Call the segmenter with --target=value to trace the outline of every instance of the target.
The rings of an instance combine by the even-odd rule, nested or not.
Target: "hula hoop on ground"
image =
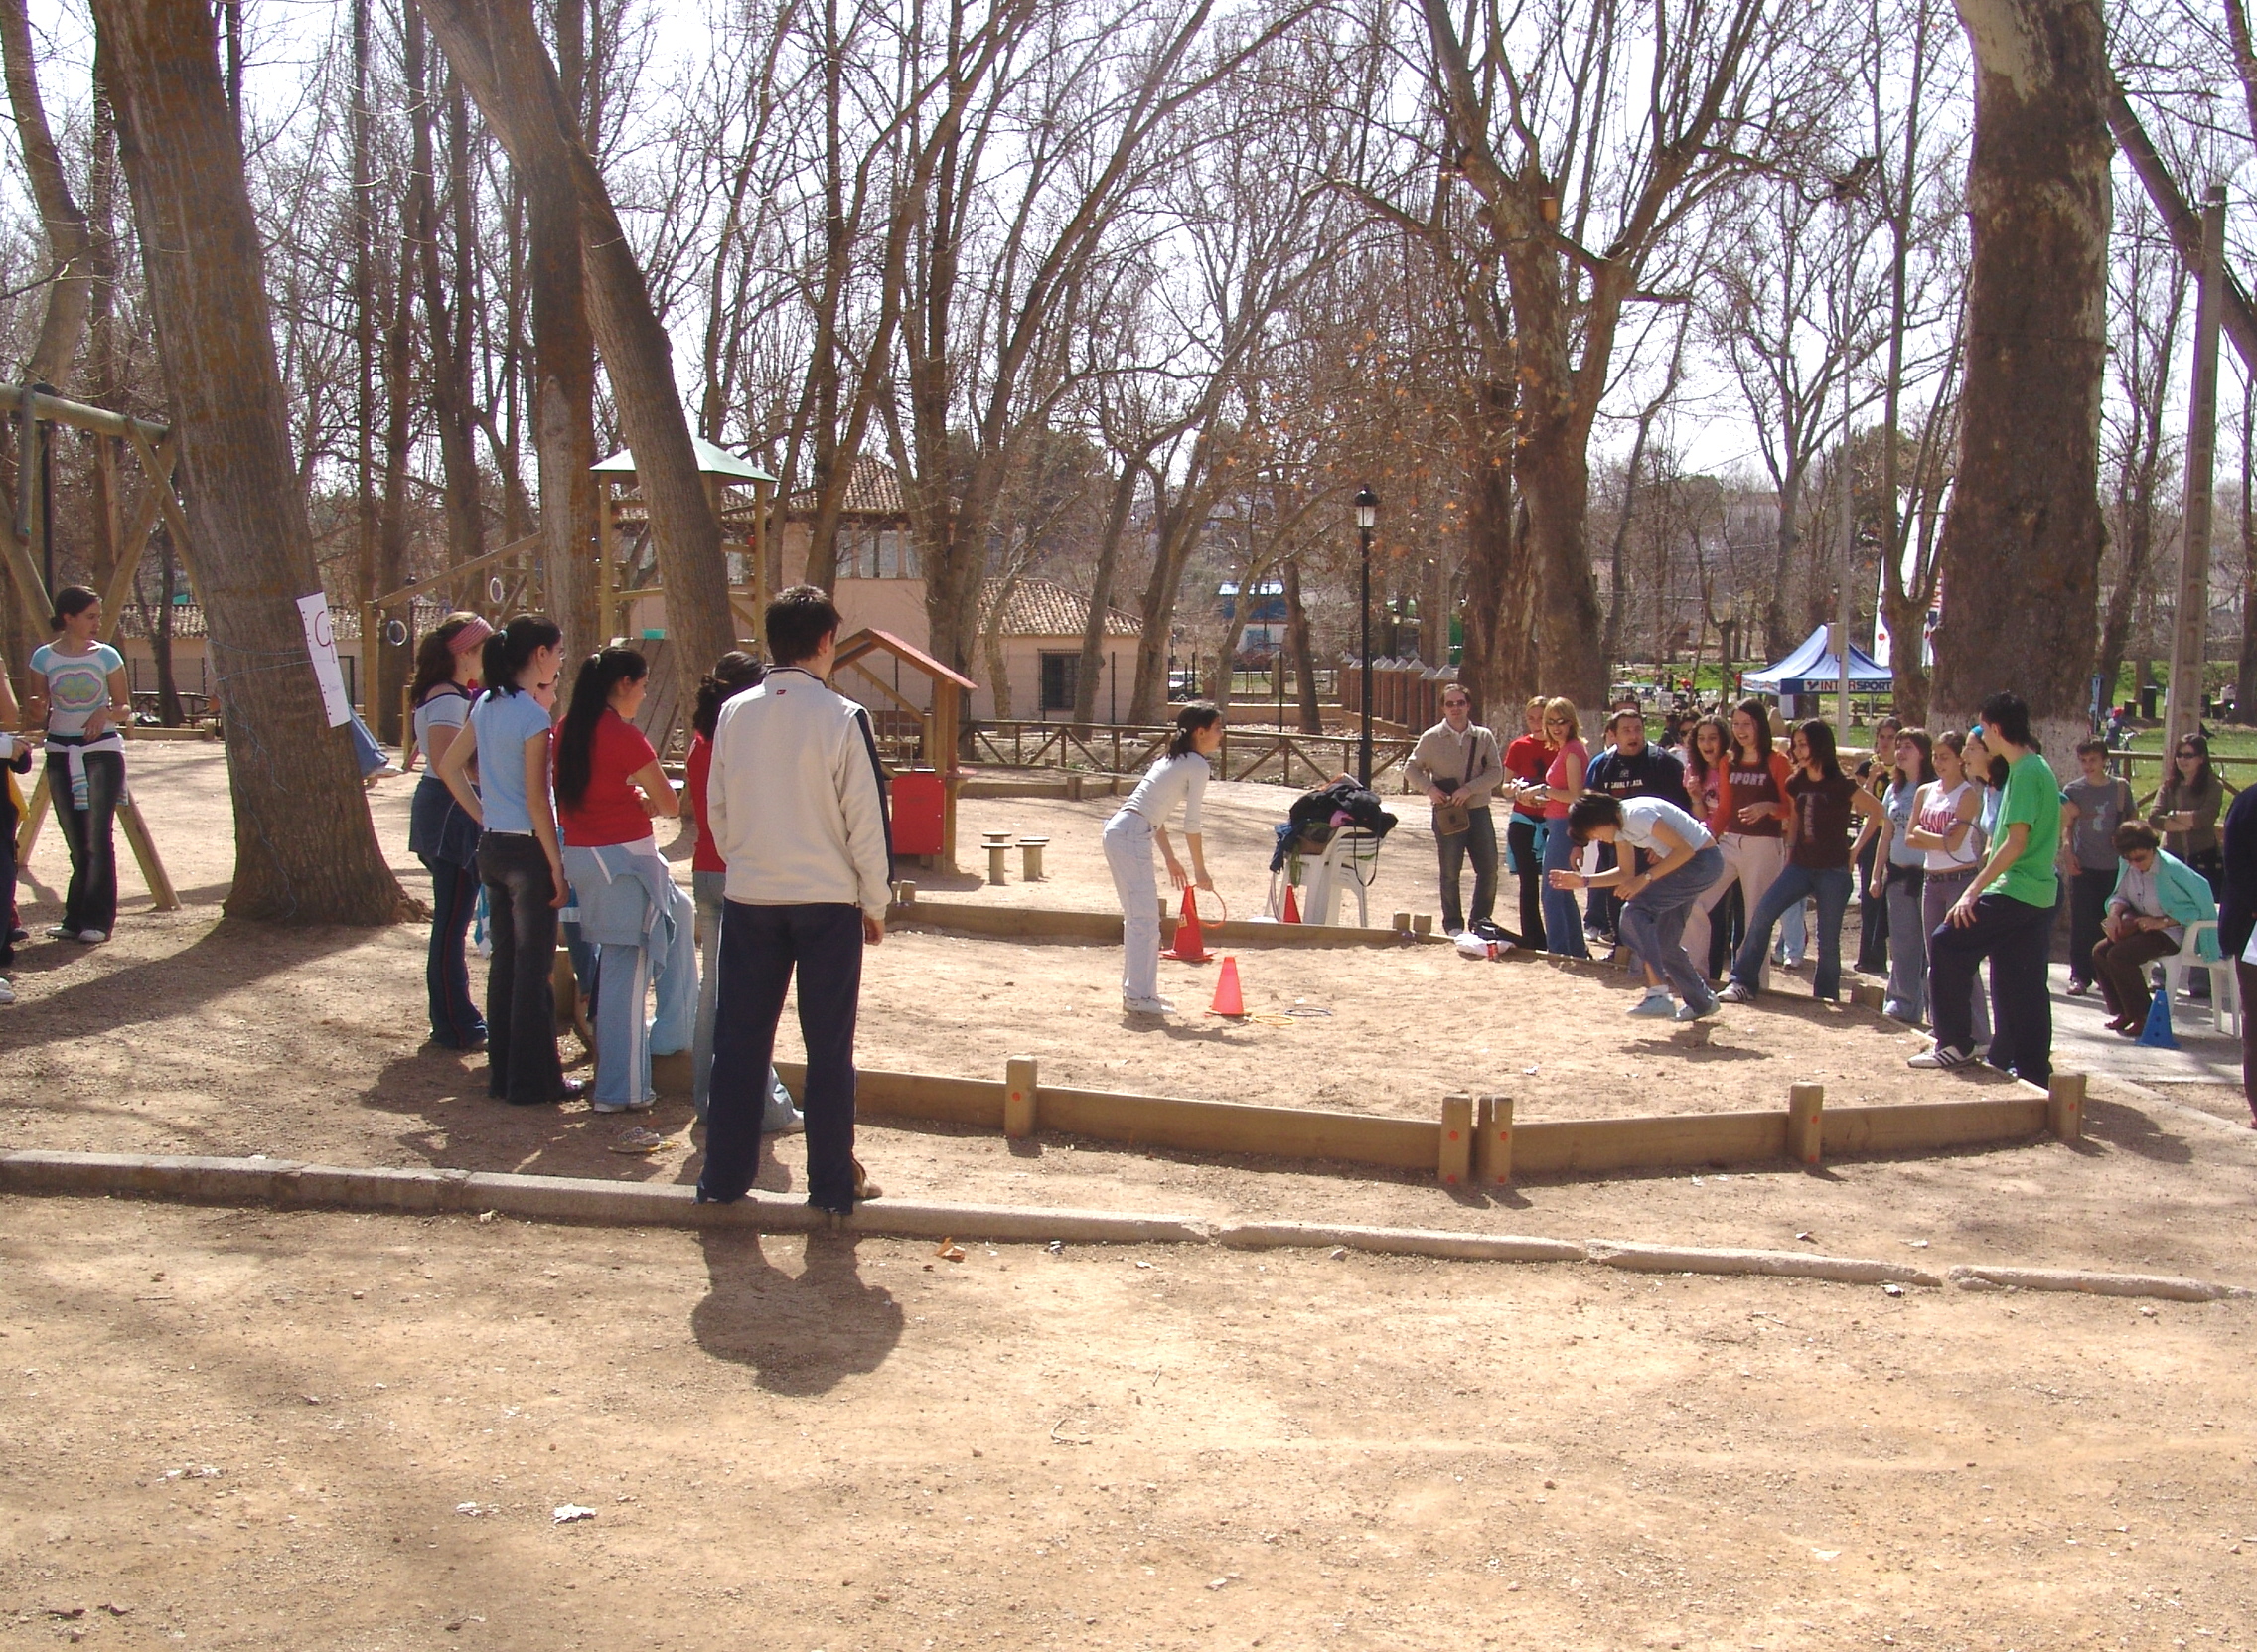
[[[1230,921],[1228,903],[1219,891],[1199,888],[1194,884],[1187,889],[1200,924],[1206,926]],[[1206,907],[1206,902],[1212,902],[1220,911],[1211,913]]]

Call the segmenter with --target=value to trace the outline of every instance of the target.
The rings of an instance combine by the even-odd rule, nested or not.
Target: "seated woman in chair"
[[[2154,828],[2140,822],[2126,822],[2114,834],[2121,868],[2103,920],[2104,938],[2092,948],[2094,975],[2111,1013],[2109,1029],[2134,1038],[2144,1029],[2152,1002],[2146,967],[2181,950],[2187,925],[2216,920],[2217,909],[2207,881],[2197,870],[2164,850]],[[2220,956],[2214,927],[2199,936],[2196,953],[2206,962],[2216,962]]]

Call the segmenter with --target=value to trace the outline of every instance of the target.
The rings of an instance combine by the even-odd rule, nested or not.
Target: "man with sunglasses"
[[[1424,791],[1433,807],[1433,828],[1439,859],[1442,928],[1455,936],[1467,927],[1462,916],[1460,882],[1464,860],[1470,854],[1475,872],[1470,922],[1477,931],[1492,924],[1498,867],[1497,844],[1489,799],[1505,777],[1500,746],[1491,729],[1471,722],[1471,697],[1464,687],[1452,681],[1442,687],[1443,720],[1422,734],[1405,769],[1408,782]]]

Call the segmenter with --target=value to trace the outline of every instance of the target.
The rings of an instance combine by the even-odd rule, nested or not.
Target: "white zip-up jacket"
[[[890,833],[879,762],[865,709],[801,668],[774,668],[761,684],[724,702],[712,742],[704,824],[726,864],[725,899],[748,904],[849,904],[882,921],[891,897]]]

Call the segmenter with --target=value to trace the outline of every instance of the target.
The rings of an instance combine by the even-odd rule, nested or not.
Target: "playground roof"
[[[978,684],[892,633],[874,628],[866,628],[839,641],[834,657],[834,665],[843,667],[873,652],[889,652],[934,681],[952,683],[966,690],[976,689]]]
[[[1785,658],[1761,670],[1743,674],[1741,687],[1752,692],[1795,695],[1821,692],[1840,687],[1841,666],[1829,643],[1829,626],[1821,625]],[[1854,692],[1878,692],[1892,689],[1893,679],[1889,669],[1877,664],[1853,643],[1850,648],[1851,686]]]

